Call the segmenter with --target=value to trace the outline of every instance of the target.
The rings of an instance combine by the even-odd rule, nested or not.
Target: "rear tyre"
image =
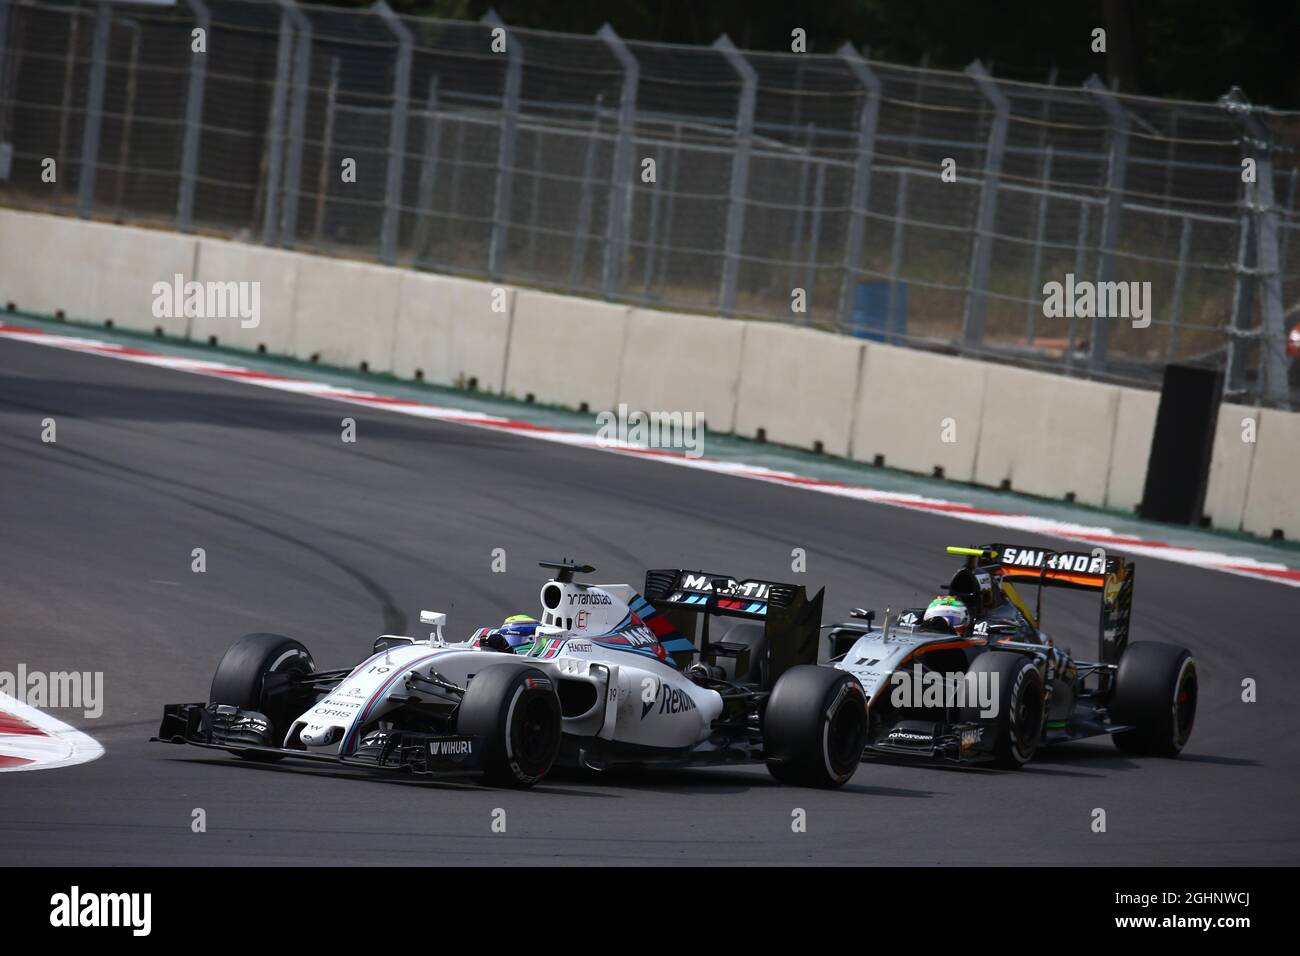
[[[851,674],[832,668],[813,665],[796,665],[779,676],[768,700],[763,720],[763,733],[766,764],[773,777],[787,784],[826,788],[841,786],[852,777],[860,762],[866,742],[868,726],[867,699],[861,686]]]
[[[228,705],[261,713],[270,723],[270,742],[279,747],[293,720],[310,704],[292,691],[291,678],[305,676],[315,671],[315,664],[308,650],[299,642],[281,635],[266,633],[252,633],[242,637],[230,647],[218,665],[212,683],[209,698],[211,705]],[[238,756],[248,759],[269,762],[281,759],[281,755],[251,752],[231,751]]]
[[[486,666],[472,678],[457,714],[457,733],[475,736],[484,781],[496,786],[526,788],[538,782],[550,769],[558,753],[562,732],[561,706],[553,681],[540,669],[519,662],[506,661]]]
[[[1018,768],[1031,760],[1039,748],[1044,731],[1045,711],[1045,697],[1043,680],[1031,657],[1018,653],[1003,651],[988,651],[977,656],[969,668],[969,674],[988,673],[995,678],[998,710],[991,727],[994,737],[992,751],[995,765],[1007,769]],[[962,709],[962,720],[983,722],[987,734],[990,728],[987,718],[981,718],[979,707]]]
[[[1114,723],[1133,725],[1135,729],[1110,735],[1121,752],[1137,755],[1175,757],[1182,750],[1190,736],[1195,717],[1198,693],[1196,663],[1187,648],[1161,642],[1136,642],[1129,645],[1120,659],[1110,717]]]

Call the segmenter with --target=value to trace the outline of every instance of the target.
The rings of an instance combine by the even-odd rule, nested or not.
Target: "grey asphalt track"
[[[1138,563],[1134,637],[1186,642],[1200,661],[1201,707],[1191,745],[1179,760],[1128,759],[1103,740],[1055,748],[1018,772],[868,762],[844,790],[825,792],[779,786],[761,766],[596,776],[561,772],[530,792],[242,761],[193,749],[148,743],[164,703],[204,699],[218,657],[239,634],[262,629],[300,638],[323,666],[346,666],[363,657],[379,632],[419,631],[419,608],[447,610],[452,634],[536,608],[541,559],[569,556],[597,565],[596,581],[640,581],[645,566],[694,566],[745,576],[789,579],[791,548],[807,549],[809,584],[826,584],[828,620],[856,607],[923,601],[954,569],[942,546],[972,541],[982,530],[951,520],[766,484],[21,343],[0,341],[0,669],[104,671],[106,704],[99,720],[53,711],[100,741],[108,753],[94,762],[66,769],[0,774],[0,865],[217,864],[767,864],[1294,864],[1300,860],[1300,726],[1295,691],[1300,685],[1300,593],[1284,586],[1145,559]],[[1048,610],[1048,628],[1085,657],[1092,652],[1093,605],[1071,596]],[[358,442],[339,440],[343,416],[358,420]],[[1241,681],[1258,680],[1259,702],[1240,702]],[[39,441],[44,417],[57,419],[57,444]],[[207,572],[191,573],[191,551],[206,549]],[[508,573],[490,571],[495,548],[506,548]],[[193,809],[206,811],[207,833],[191,832]],[[1106,810],[1107,832],[1092,832],[1093,808]],[[791,832],[796,807],[807,811],[806,833]],[[494,809],[505,809],[506,833],[492,831]]]

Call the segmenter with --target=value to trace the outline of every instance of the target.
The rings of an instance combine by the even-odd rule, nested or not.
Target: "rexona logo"
[[[744,597],[756,600],[766,600],[769,593],[769,585],[761,582],[751,581],[738,582],[731,578],[725,578],[726,586],[715,591],[719,594]],[[715,593],[713,579],[705,575],[685,574],[680,588],[687,590],[708,593]]]
[[[51,898],[50,926],[62,928],[97,927],[130,927],[134,936],[148,936],[151,931],[151,893],[82,893],[77,885],[73,885],[68,893],[56,893]]]
[[[643,720],[658,702],[657,713],[661,715],[673,715],[685,713],[698,709],[695,701],[685,692],[661,683],[655,698],[648,702],[643,702],[641,716]]]
[[[1047,569],[1094,574],[1106,574],[1106,560],[1105,556],[1080,553],[1050,554],[1039,550],[1008,547],[1004,552],[1001,559],[1003,566],[1030,567],[1037,568],[1043,566],[1045,559]]]

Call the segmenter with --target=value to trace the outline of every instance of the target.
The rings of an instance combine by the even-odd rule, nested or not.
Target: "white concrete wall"
[[[852,458],[872,463],[881,455],[885,466],[931,475],[938,469],[949,479],[971,482],[980,439],[984,393],[990,378],[988,365],[954,357],[872,343],[867,346],[854,421]]]
[[[1107,479],[1105,503],[1107,507],[1123,511],[1134,511],[1142,499],[1160,397],[1158,392],[1120,387],[1118,411],[1111,448],[1109,475]]]
[[[1072,497],[1081,503],[1104,506],[1119,403],[1119,388],[1047,373],[1002,367],[991,375],[986,389],[975,470],[975,483],[998,488],[1006,481],[1012,490],[1048,497]]]
[[[1300,414],[1264,408],[1260,413],[1254,459],[1250,472],[1242,523],[1243,530],[1264,537],[1270,537],[1279,529],[1286,539],[1300,540]]]
[[[503,391],[515,289],[477,281],[409,271],[403,273],[391,367],[393,374],[403,378],[416,378],[419,371],[424,382],[466,388],[472,383],[479,390],[493,392]]]
[[[198,243],[195,277],[199,282],[220,282],[257,283],[259,315],[255,326],[246,328],[240,318],[190,318],[189,338],[206,344],[214,336],[218,345],[252,351],[263,350],[272,355],[288,355],[293,347],[293,327],[300,265],[310,258],[297,253],[224,240],[201,238]]]
[[[371,372],[386,372],[391,370],[403,270],[324,257],[303,256],[299,266],[293,317],[292,357],[352,369],[364,366]]]
[[[744,324],[731,320],[632,308],[628,315],[617,399],[632,411],[676,411],[702,413],[710,430],[729,434],[735,426],[736,391],[740,377]]]
[[[184,314],[154,317],[154,283],[172,283],[175,274],[193,276],[197,239],[172,233],[77,220],[71,218],[6,210],[0,220],[0,303],[12,302],[20,310],[53,316],[61,310],[70,318],[100,322],[111,319],[116,327],[148,333],[160,327],[166,335],[184,337],[188,324]]]
[[[535,402],[581,408],[584,404],[592,413],[616,408],[628,314],[626,306],[529,290],[516,292],[504,390],[520,400],[532,395]]]
[[[746,321],[744,325],[742,360],[736,409],[736,434],[755,438],[761,430],[770,442],[806,449],[820,447],[829,455],[848,456],[864,348],[862,340],[776,323]]]
[[[1213,527],[1231,531],[1241,530],[1251,472],[1258,443],[1243,440],[1252,428],[1258,441],[1260,410],[1256,407],[1223,403],[1219,408],[1212,450],[1206,497],[1202,511],[1209,517]]]

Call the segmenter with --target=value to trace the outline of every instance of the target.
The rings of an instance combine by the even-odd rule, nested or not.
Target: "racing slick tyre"
[[[717,640],[721,643],[738,644],[747,647],[749,662],[747,672],[735,672],[735,658],[721,658],[728,680],[764,688],[769,687],[769,672],[768,643],[765,632],[765,624],[758,622],[742,621],[734,624]]]
[[[796,665],[779,677],[768,699],[763,719],[763,735],[766,764],[773,777],[787,784],[827,788],[840,786],[850,779],[860,763],[866,742],[868,727],[867,699],[859,682],[850,674],[833,668],[813,665]]]
[[[520,662],[505,661],[487,666],[472,678],[457,713],[456,729],[459,734],[476,736],[484,782],[497,786],[527,788],[538,782],[550,769],[556,758],[561,741],[562,725],[560,701],[553,681],[540,669]]]
[[[272,633],[252,633],[242,637],[230,647],[219,663],[212,682],[209,700],[212,705],[231,705],[243,710],[255,711],[266,717],[270,725],[268,744],[280,746],[292,722],[310,704],[291,693],[287,678],[304,676],[315,671],[315,664],[306,646],[295,640]],[[231,751],[242,758],[268,762],[280,760],[282,755],[251,752]]]
[[[975,658],[967,673],[996,675],[997,713],[992,722],[993,741],[991,749],[994,765],[1008,769],[1015,769],[1032,760],[1043,738],[1046,704],[1043,680],[1032,658],[1023,654],[1004,651],[988,651]],[[980,717],[980,707],[962,708],[962,720],[985,723],[986,732],[990,729],[988,719]]]
[[[1182,750],[1190,736],[1196,712],[1198,685],[1195,662],[1187,648],[1162,642],[1136,642],[1128,645],[1120,659],[1111,709],[1111,719],[1114,723],[1132,725],[1135,729],[1111,734],[1117,747],[1124,753],[1139,755],[1173,757]]]

